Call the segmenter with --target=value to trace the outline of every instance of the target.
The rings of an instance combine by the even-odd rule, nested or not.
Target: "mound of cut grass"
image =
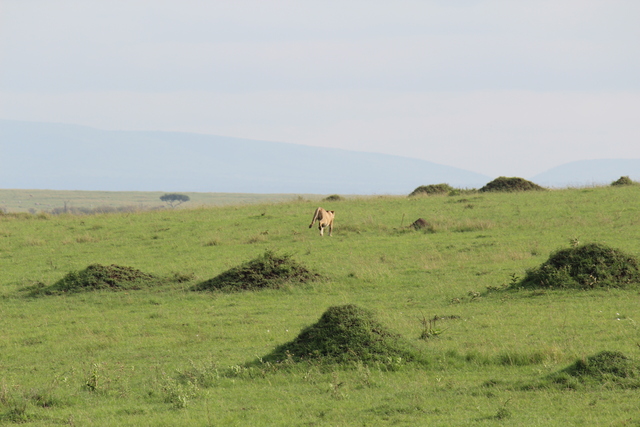
[[[120,266],[114,264],[106,266],[99,264],[92,264],[83,270],[70,272],[57,282],[51,286],[38,288],[32,291],[32,295],[41,294],[49,295],[54,294],[71,293],[100,290],[111,290],[115,291],[140,289],[156,282],[159,279],[152,275],[130,267]]]
[[[627,388],[640,388],[640,365],[619,351],[603,351],[597,354],[577,360],[570,366],[550,376],[549,379],[553,384],[571,388],[575,388],[578,385],[592,385],[603,384],[609,386]]]
[[[292,259],[290,254],[279,255],[268,249],[264,254],[255,259],[226,271],[215,277],[194,286],[192,290],[201,291],[208,291],[219,290],[227,292],[259,290],[264,289],[277,289],[293,283],[304,283],[320,278],[319,274],[311,272],[306,267]]]
[[[515,284],[514,287],[529,288],[567,288],[582,289],[605,288],[623,288],[640,283],[640,271],[637,259],[633,256],[603,244],[591,243],[557,251],[550,256],[548,260],[536,268],[528,270],[523,280]]]
[[[546,189],[534,183],[519,177],[499,177],[488,183],[479,190],[481,192],[506,192],[529,191],[540,191]]]
[[[372,312],[354,305],[331,306],[321,317],[318,322],[303,329],[297,337],[292,341],[279,346],[273,352],[262,358],[263,362],[277,363],[313,361],[324,363],[346,363],[355,362],[391,364],[398,364],[410,361],[415,361],[426,363],[414,348],[399,335],[391,332],[378,322]]]
[[[416,188],[413,192],[409,194],[409,198],[410,197],[421,195],[439,195],[448,194],[456,190],[448,184],[444,183],[440,184],[424,185]]]

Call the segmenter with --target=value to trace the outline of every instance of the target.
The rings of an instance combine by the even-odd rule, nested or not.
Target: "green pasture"
[[[639,390],[606,382],[571,387],[551,386],[545,379],[582,358],[604,351],[617,351],[640,361],[640,288],[590,290],[504,290],[556,250],[580,243],[603,243],[640,257],[640,187],[604,187],[514,193],[472,193],[454,196],[366,197],[327,202],[300,197],[277,203],[243,203],[214,207],[193,203],[191,208],[77,216],[19,213],[0,214],[0,424],[152,426],[334,426],[355,425],[442,426],[511,425],[544,426],[640,425]],[[427,361],[426,366],[397,358],[383,363],[261,365],[259,359],[298,336],[302,329],[316,322],[330,306],[353,304],[373,311],[382,324],[407,339]],[[193,287],[268,251],[286,254],[323,277],[309,283],[253,292],[194,292]],[[105,290],[69,294],[32,296],[32,290],[52,285],[70,273],[94,264],[128,266],[162,278],[152,286],[119,292]],[[337,211],[333,238],[307,228],[317,205]],[[430,224],[424,231],[408,227],[420,217]]]
[[[92,210],[105,209],[150,210],[169,207],[159,199],[165,192],[92,191],[50,190],[9,189],[0,189],[0,210],[8,212],[29,212],[34,213],[64,210],[83,209]],[[309,200],[320,200],[322,196],[305,194],[300,195],[292,194],[259,194],[237,193],[208,193],[180,192],[190,198],[189,202],[180,205],[179,209],[209,206],[219,206],[292,201],[302,197]]]

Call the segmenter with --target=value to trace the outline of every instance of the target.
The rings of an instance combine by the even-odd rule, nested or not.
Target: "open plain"
[[[283,202],[84,215],[17,212],[0,214],[0,424],[96,426],[252,425],[313,426],[369,425],[444,426],[507,425],[550,426],[586,425],[639,426],[638,389],[606,381],[554,383],[547,379],[579,360],[604,351],[620,352],[634,360],[640,360],[640,284],[591,290],[507,289],[557,250],[584,243],[603,243],[640,257],[640,187],[625,186],[510,193],[477,193],[416,197],[384,196],[322,201],[300,198]],[[278,346],[294,340],[304,328],[316,322],[329,307],[353,304],[375,313],[380,323],[406,339],[425,363],[414,363],[399,357],[373,363],[260,362]],[[276,289],[243,292],[195,291],[196,286],[269,251],[286,254],[319,275],[319,279],[304,283],[289,283]],[[37,291],[93,264],[128,266],[159,278],[150,284],[119,290],[103,289],[50,295]],[[307,227],[317,206],[336,211],[333,238]],[[420,217],[430,225],[418,231],[408,226]]]

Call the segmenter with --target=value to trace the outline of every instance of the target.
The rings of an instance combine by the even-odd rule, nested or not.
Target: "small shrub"
[[[302,283],[314,280],[321,276],[312,272],[291,258],[290,254],[279,255],[268,249],[262,256],[231,269],[215,277],[195,286],[192,290],[203,291],[220,290],[228,292],[239,291],[256,290],[269,288],[274,289],[280,288],[289,283]]]
[[[91,264],[86,269],[79,271],[73,271],[64,276],[61,280],[50,286],[33,290],[37,293],[51,294],[81,292],[86,291],[106,289],[113,290],[124,290],[139,289],[154,283],[157,279],[156,277],[133,268],[115,265],[106,266],[98,264]]]
[[[399,335],[391,332],[378,322],[371,311],[350,304],[341,306],[333,306],[326,310],[317,323],[303,329],[294,340],[278,347],[270,354],[262,358],[262,362],[276,363],[299,362],[312,360],[331,363],[371,362],[387,364],[392,363],[403,363],[407,361],[424,361],[412,347]]]
[[[527,271],[526,276],[518,283],[511,286],[515,288],[521,287],[528,288],[571,288],[586,289],[608,287],[622,288],[632,284],[640,284],[640,269],[636,258],[621,251],[602,244],[592,243],[560,250],[552,254],[549,259],[538,267]]]
[[[456,190],[448,184],[444,183],[440,184],[436,184],[420,186],[416,188],[413,192],[409,194],[409,198],[410,197],[421,195],[438,195],[449,194]]]
[[[327,197],[322,200],[324,201],[341,201],[345,199],[341,196],[336,194],[328,196]]]
[[[505,192],[528,191],[538,191],[545,190],[543,187],[522,178],[514,177],[499,177],[487,184],[478,191],[483,192]]]
[[[637,184],[635,182],[631,180],[629,176],[621,176],[619,179],[611,183],[611,186],[626,186],[633,185]]]

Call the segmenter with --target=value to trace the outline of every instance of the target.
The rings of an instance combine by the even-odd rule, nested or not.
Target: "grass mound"
[[[414,229],[415,230],[423,230],[432,232],[436,232],[433,226],[424,219],[422,218],[418,218],[417,220],[412,223],[409,227]]]
[[[632,180],[631,180],[629,176],[622,176],[617,180],[612,182],[610,186],[623,186],[636,185],[636,183]]]
[[[604,351],[586,358],[579,359],[568,367],[550,376],[550,379],[553,384],[574,387],[578,384],[586,385],[593,384],[602,384],[627,388],[636,388],[640,387],[640,366],[634,361],[618,351]]]
[[[50,294],[71,293],[106,289],[111,290],[128,290],[139,289],[149,285],[158,279],[154,276],[143,272],[134,268],[112,264],[107,266],[99,264],[92,264],[83,270],[70,272],[53,285],[35,290],[32,294]]]
[[[439,195],[448,194],[456,190],[448,184],[444,183],[436,184],[420,186],[416,188],[413,192],[409,194],[409,197],[421,195]]]
[[[560,250],[552,254],[548,260],[536,268],[529,270],[523,280],[513,286],[515,287],[532,288],[576,288],[581,289],[604,288],[623,288],[629,285],[640,283],[640,271],[637,258],[603,244],[592,243]]]
[[[279,255],[268,249],[264,254],[255,259],[233,268],[213,278],[196,285],[192,290],[201,291],[207,291],[220,290],[228,292],[267,289],[277,289],[292,283],[303,283],[314,280],[320,277],[317,273],[312,272],[302,265],[291,258],[291,254]]]
[[[534,183],[519,177],[499,177],[488,183],[478,191],[483,192],[505,192],[528,191],[540,191],[546,189]]]
[[[279,346],[270,354],[262,358],[262,361],[274,363],[312,361],[331,363],[368,362],[380,362],[384,364],[403,363],[407,361],[423,361],[418,354],[400,335],[390,332],[376,320],[372,312],[354,305],[330,306],[315,324],[307,327],[292,341]]]

